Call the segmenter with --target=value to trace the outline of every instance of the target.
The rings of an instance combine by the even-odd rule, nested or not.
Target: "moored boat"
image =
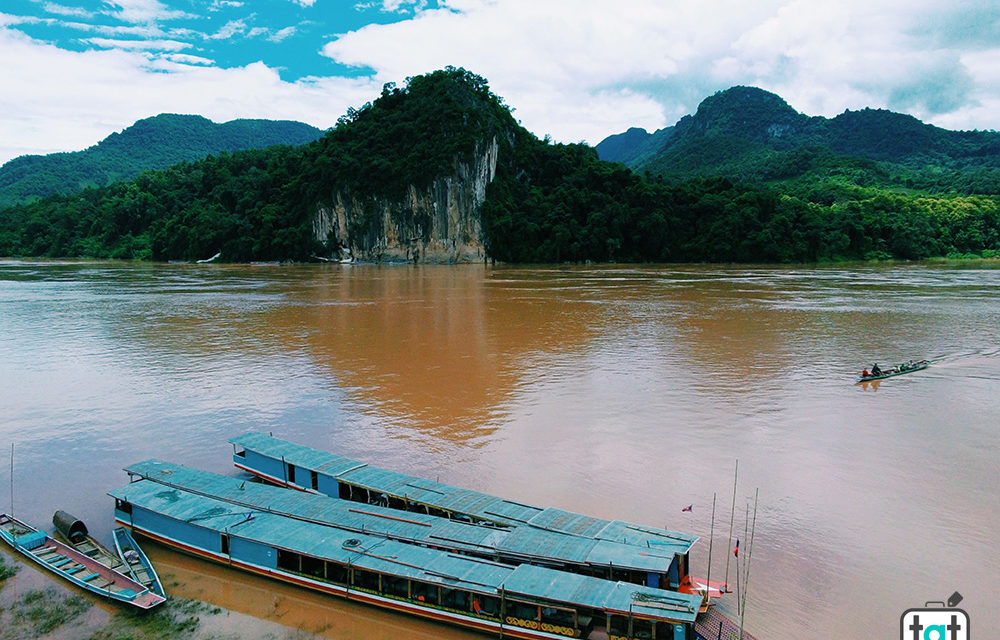
[[[113,532],[116,550],[133,578],[154,593],[165,597],[165,592],[161,582],[152,564],[126,528],[122,527],[116,527]]]
[[[91,593],[143,609],[149,609],[165,601],[164,597],[153,593],[131,578],[101,563],[97,560],[55,539],[47,534],[7,514],[0,514],[0,538],[14,549],[47,571]]]
[[[910,361],[889,369],[883,370],[877,375],[862,375],[857,378],[856,384],[866,382],[875,381],[919,371],[927,368],[930,364],[928,360]]]
[[[172,547],[203,558],[324,593],[506,637],[539,639],[576,638],[650,638],[692,640],[701,597],[655,588],[570,573],[528,564],[513,565],[348,531],[241,506],[140,479],[110,493],[116,499],[115,518],[120,525]]]
[[[52,521],[58,535],[67,544],[79,552],[105,566],[125,574],[129,573],[128,569],[117,553],[110,550],[90,535],[85,523],[66,511],[58,510],[53,514]]]
[[[387,538],[513,564],[528,563],[553,567],[570,572],[667,589],[679,566],[677,551],[686,547],[670,544],[641,548],[610,540],[599,540],[527,526],[494,526],[432,516],[417,512],[405,513],[378,505],[364,505],[323,495],[316,495],[214,474],[159,460],[150,460],[130,465],[125,470],[129,475],[243,507],[276,514],[357,533]],[[720,596],[717,584],[714,592],[705,595]]]

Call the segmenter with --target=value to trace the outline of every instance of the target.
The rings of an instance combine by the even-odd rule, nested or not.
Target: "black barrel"
[[[74,516],[62,510],[57,510],[53,516],[52,521],[58,531],[69,540],[73,543],[79,543],[84,541],[89,533],[85,524]]]

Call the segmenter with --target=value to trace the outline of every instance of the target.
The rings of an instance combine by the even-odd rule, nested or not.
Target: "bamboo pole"
[[[738,472],[738,458],[736,462],[734,474],[734,485],[730,527],[729,539],[727,548],[732,548],[732,538],[734,519]],[[729,566],[730,562],[728,559],[728,552],[727,556],[725,584],[728,592],[728,584]]]
[[[750,535],[745,562],[744,591],[743,600],[741,604],[740,617],[740,636],[741,640],[743,635],[743,628],[749,579],[750,565],[752,554],[753,543],[755,531],[755,524],[758,504],[759,492],[759,488],[756,488],[755,495],[753,522],[750,531]]]
[[[708,567],[706,581],[707,581],[706,592],[711,588],[711,576],[712,556],[714,537],[714,525],[716,509],[716,493],[713,491],[713,504],[710,534],[710,544],[708,558]]]

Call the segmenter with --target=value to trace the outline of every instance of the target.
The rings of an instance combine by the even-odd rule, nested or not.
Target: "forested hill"
[[[668,149],[635,173],[619,163],[603,162],[590,146],[549,144],[523,129],[483,78],[463,69],[451,68],[408,79],[405,88],[387,84],[377,99],[342,116],[321,139],[307,144],[218,154],[107,186],[0,209],[0,256],[70,256],[192,261],[219,253],[227,261],[338,259],[347,255],[377,260],[480,259],[544,263],[573,261],[666,262],[807,262],[948,256],[1000,258],[1000,196],[994,195],[1000,181],[984,179],[996,172],[993,133],[952,134],[888,112],[851,113],[829,120],[800,115],[775,95],[740,87],[707,99],[698,112],[662,133]]]
[[[797,112],[779,96],[754,87],[734,87],[704,99],[694,115],[683,117],[672,129],[668,139],[637,129],[605,139],[596,148],[603,159],[622,162],[635,170],[671,181],[700,177],[717,176],[758,184],[806,177],[811,180],[849,173],[870,184],[975,194],[1000,194],[1000,133],[992,131],[950,131],[923,123],[911,116],[873,108],[846,112],[833,118],[811,117]]]
[[[103,186],[122,180],[132,179],[144,170],[165,168],[181,162],[200,159],[212,154],[247,149],[259,149],[278,144],[299,145],[318,139],[322,134],[321,130],[301,122],[243,119],[217,124],[203,117],[194,115],[163,114],[141,120],[119,133],[114,133],[95,145],[83,151],[18,157],[0,167],[0,207],[27,199],[77,191],[88,186]]]

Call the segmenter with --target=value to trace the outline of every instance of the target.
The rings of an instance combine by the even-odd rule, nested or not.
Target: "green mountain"
[[[463,69],[449,68],[409,79],[404,87],[387,84],[377,99],[344,115],[321,139],[302,145],[222,153],[71,195],[60,194],[0,209],[0,256],[63,256],[194,261],[219,254],[226,261],[285,260],[461,261],[482,260],[547,263],[571,261],[670,262],[808,262],[945,256],[1000,257],[1000,198],[969,177],[996,171],[992,150],[996,134],[946,132],[894,113],[861,111],[828,120],[800,115],[775,95],[742,86],[710,97],[696,113],[660,134],[664,149],[647,157],[638,173],[617,162],[604,162],[590,146],[549,144],[523,129],[483,78]],[[637,158],[660,143],[636,133],[617,140],[619,155]]]
[[[611,162],[620,162],[630,167],[639,166],[656,156],[667,144],[674,132],[674,127],[669,127],[650,133],[641,128],[633,127],[623,133],[609,136],[596,146],[597,151],[600,159]]]
[[[596,146],[603,159],[623,162],[632,169],[670,181],[716,176],[757,184],[800,179],[805,181],[844,180],[864,186],[874,184],[889,188],[912,188],[973,194],[1000,194],[1000,134],[990,131],[950,131],[922,123],[912,116],[874,109],[847,111],[835,118],[811,117],[798,113],[777,95],[755,88],[741,86],[722,91],[704,100],[694,115],[685,116],[671,128],[672,134],[652,155],[648,151],[652,133],[644,140],[642,130],[612,136]]]
[[[78,191],[89,186],[103,186],[122,180],[133,179],[144,170],[165,168],[180,162],[200,159],[212,154],[247,149],[258,149],[277,144],[298,145],[315,140],[323,134],[319,129],[300,122],[243,119],[217,124],[203,117],[194,115],[163,114],[141,120],[119,133],[114,133],[95,145],[83,151],[18,157],[0,167],[0,206],[59,193]]]

